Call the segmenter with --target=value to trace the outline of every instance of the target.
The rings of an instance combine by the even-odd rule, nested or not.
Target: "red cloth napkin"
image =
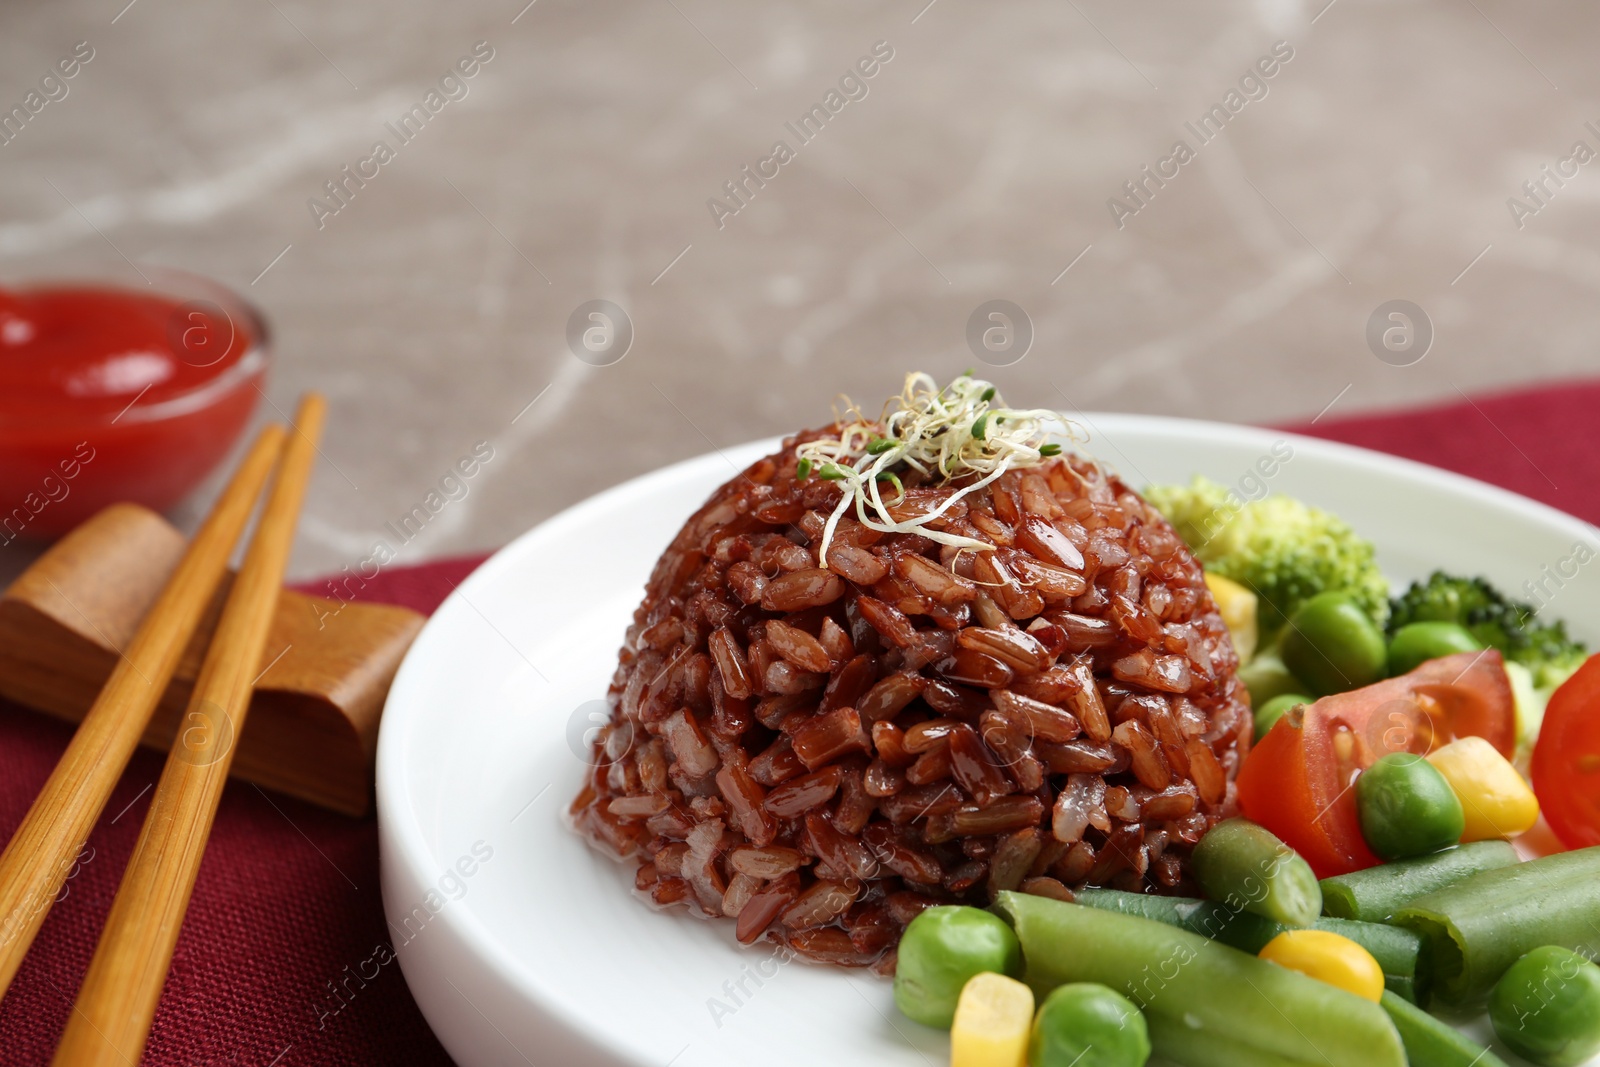
[[[224,793],[142,1064],[146,1066],[213,1064],[289,1067],[385,1064],[406,1067],[452,1063],[418,1012],[391,952],[374,953],[389,941],[379,890],[376,821],[352,819],[234,780]],[[164,758],[142,748],[135,755],[7,995],[0,1003],[0,1065],[48,1064],[141,827]],[[0,700],[0,833],[9,840],[70,739],[72,727]],[[482,561],[479,557],[383,571],[364,591],[371,598],[430,612]],[[303,591],[317,593],[320,583],[307,583]]]
[[[450,1063],[414,1005],[396,964],[376,965],[388,940],[378,887],[375,821],[353,820],[235,781],[224,795],[143,1064],[248,1064],[263,1067],[340,1067],[359,1064],[426,1065]],[[1286,428],[1417,459],[1513,489],[1600,523],[1600,424],[1589,415],[1600,406],[1600,383],[1573,383],[1429,408],[1339,419]],[[0,1008],[0,1063],[45,1065],[63,1026],[143,818],[162,759],[143,750],[133,760],[65,891]],[[0,701],[0,834],[11,835],[68,741],[70,727]],[[482,559],[469,558],[385,571],[364,590],[367,597],[430,612]]]

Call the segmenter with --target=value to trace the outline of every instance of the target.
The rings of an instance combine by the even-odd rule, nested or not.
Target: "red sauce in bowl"
[[[110,503],[129,500],[163,511],[185,497],[224,458],[244,428],[258,400],[267,362],[262,328],[254,312],[228,292],[181,275],[145,290],[86,284],[66,284],[0,292],[0,542],[59,535]]]

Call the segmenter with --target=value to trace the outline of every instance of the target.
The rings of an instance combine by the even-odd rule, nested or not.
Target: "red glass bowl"
[[[88,282],[34,284],[0,293],[0,545],[19,538],[46,539],[66,532],[111,503],[129,501],[165,512],[196,488],[232,450],[258,403],[270,360],[265,322],[251,305],[219,284],[179,272],[158,272],[147,290]]]

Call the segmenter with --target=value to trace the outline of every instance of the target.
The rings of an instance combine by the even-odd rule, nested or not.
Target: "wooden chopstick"
[[[174,744],[53,1063],[75,1067],[136,1064],[141,1057],[198,871],[261,661],[324,418],[325,405],[320,395],[305,395],[245,560],[228,598]]]
[[[282,447],[284,428],[273,424],[264,429],[210,513],[125,652],[0,859],[0,998],[8,987],[140,739],[222,577],[230,557]]]

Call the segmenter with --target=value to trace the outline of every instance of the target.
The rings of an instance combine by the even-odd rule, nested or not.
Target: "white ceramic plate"
[[[946,1062],[947,1038],[902,1019],[893,1008],[889,982],[865,973],[781,961],[769,948],[741,949],[732,938],[732,924],[654,911],[631,895],[632,869],[597,853],[565,828],[562,817],[582,778],[586,704],[603,697],[623,635],[653,562],[685,519],[724,481],[777,444],[769,440],[684,462],[602,493],[530,531],[482,565],[435,613],[406,658],[389,696],[379,743],[377,781],[383,891],[388,920],[407,982],[436,1034],[461,1066],[657,1067],[718,1064],[923,1066]],[[1513,594],[1560,566],[1590,529],[1577,520],[1522,497],[1436,469],[1345,446],[1262,430],[1192,421],[1108,414],[1085,416],[1091,451],[1135,483],[1186,481],[1196,472],[1237,485],[1282,441],[1293,449],[1265,486],[1334,511],[1375,542],[1390,578],[1404,582],[1437,568],[1484,575]],[[1556,593],[1551,609],[1588,641],[1600,638],[1600,576],[1585,570]]]

